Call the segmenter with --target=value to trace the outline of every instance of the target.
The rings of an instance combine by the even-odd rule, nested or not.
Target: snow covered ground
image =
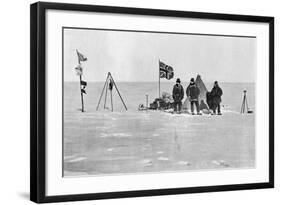
[[[103,110],[103,103],[99,112],[95,110],[102,85],[93,84],[88,86],[88,93],[85,97],[86,105],[86,113],[79,112],[80,100],[79,90],[76,83],[65,83],[64,112],[64,176],[71,176],[115,174],[132,173],[157,172],[191,170],[205,170],[251,168],[255,167],[255,114],[248,114],[242,115],[238,112],[242,102],[242,89],[248,89],[250,105],[254,108],[254,85],[233,84],[221,86],[224,91],[222,116],[213,116],[209,115],[195,116],[184,114],[173,114],[157,111],[137,111],[138,104],[145,102],[144,93],[157,92],[157,90],[136,92],[137,87],[146,88],[146,86],[125,84],[120,84],[120,90],[129,109],[125,112],[116,94],[114,98],[115,112]],[[167,89],[172,85],[167,84]],[[147,89],[152,86],[147,85]],[[129,93],[133,91],[134,95]]]

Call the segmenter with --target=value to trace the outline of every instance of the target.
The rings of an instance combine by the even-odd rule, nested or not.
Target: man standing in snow
[[[213,114],[216,114],[216,108],[218,112],[218,115],[221,115],[220,105],[221,101],[221,97],[223,93],[222,89],[219,86],[217,81],[214,82],[214,87],[212,89],[210,94],[212,98],[213,102],[213,106],[210,108],[213,110]]]
[[[174,85],[172,93],[174,102],[174,110],[175,112],[179,112],[180,114],[182,104],[182,100],[184,96],[184,90],[181,84],[180,84],[181,82],[179,78],[176,80],[176,84]]]
[[[186,90],[187,97],[189,97],[191,105],[191,112],[193,116],[194,114],[194,105],[195,103],[197,114],[199,115],[201,114],[199,109],[199,105],[198,98],[200,94],[200,90],[199,89],[196,85],[194,79],[195,78],[191,78],[190,83]]]

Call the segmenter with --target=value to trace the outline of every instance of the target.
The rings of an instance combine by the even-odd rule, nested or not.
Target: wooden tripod
[[[246,93],[248,91],[245,90],[243,91],[244,93],[242,104],[240,113],[243,114],[241,113],[245,113],[245,110],[247,112],[246,113],[250,113],[251,111],[249,109],[247,100]],[[246,110],[247,109],[247,111]]]
[[[104,109],[106,109],[107,93],[108,89],[110,92],[111,106],[111,110],[113,113],[113,104],[112,91],[114,87],[115,87],[118,94],[124,106],[125,110],[127,110],[127,107],[123,100],[123,99],[118,89],[110,72],[108,72],[107,78],[106,78],[104,86],[102,90],[101,95],[99,99],[98,106],[97,104],[96,110],[100,109],[99,108],[104,91],[105,91],[104,104]]]

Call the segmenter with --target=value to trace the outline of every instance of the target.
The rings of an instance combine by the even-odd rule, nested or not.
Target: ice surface
[[[78,83],[65,83],[64,90],[64,176],[70,176],[116,174],[152,172],[179,171],[186,170],[227,169],[247,168],[255,166],[255,114],[247,114],[243,115],[239,113],[242,100],[243,89],[247,89],[249,105],[254,111],[254,84],[220,84],[224,92],[222,106],[222,116],[212,115],[193,116],[188,114],[173,114],[157,111],[137,111],[138,103],[145,103],[145,94],[149,94],[151,102],[153,97],[157,97],[157,89],[150,89],[155,84],[143,83],[116,83],[128,108],[128,112],[123,110],[122,103],[114,92],[114,113],[104,109],[101,103],[101,110],[95,111],[103,83],[88,83],[87,92],[85,96],[85,113],[80,112],[80,98],[79,87]],[[162,88],[168,90],[173,85],[163,83]],[[108,106],[111,105],[108,97]]]

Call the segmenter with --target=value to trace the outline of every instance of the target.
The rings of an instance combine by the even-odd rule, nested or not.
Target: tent
[[[207,92],[208,92],[206,87],[203,81],[202,80],[200,75],[197,75],[195,82],[200,91],[199,99],[199,103],[202,101],[200,100],[204,100],[205,104],[206,102],[206,96]]]
[[[195,82],[200,91],[199,100],[199,105],[202,99],[206,104],[206,96],[207,92],[208,92],[206,87],[200,75],[197,75]],[[186,98],[183,104],[182,109],[184,111],[188,111],[190,106],[190,103],[189,98]]]

